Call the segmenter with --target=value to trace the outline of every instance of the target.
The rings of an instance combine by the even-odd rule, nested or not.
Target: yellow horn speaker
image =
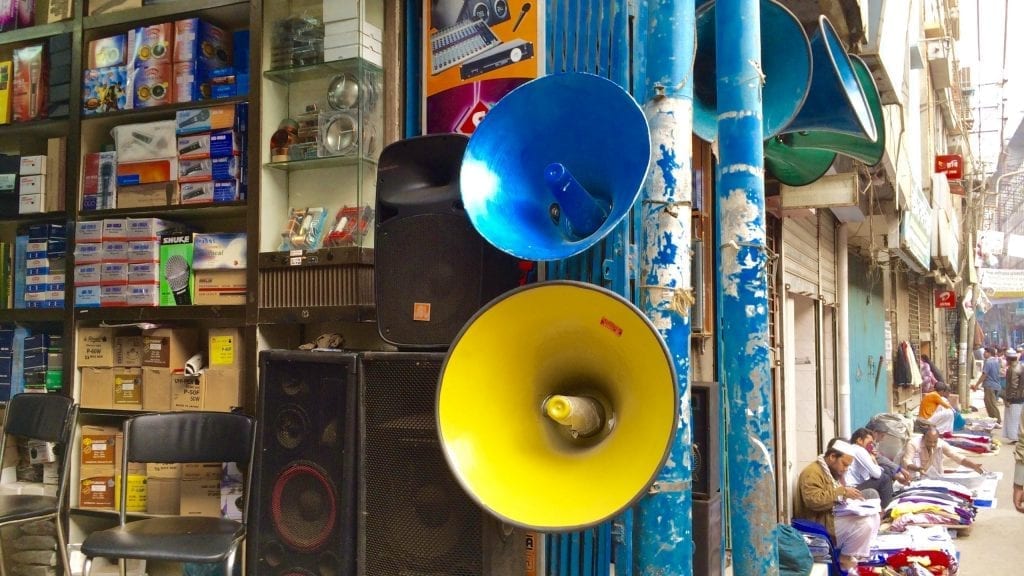
[[[601,77],[582,73],[568,73],[545,76],[521,85],[503,97],[486,115],[471,137],[463,157],[460,176],[460,189],[464,206],[472,224],[484,238],[499,249],[524,260],[558,260],[578,254],[600,241],[628,214],[638,196],[646,176],[651,155],[650,138],[647,121],[637,102],[617,84]]]
[[[594,525],[624,510],[648,489],[663,465],[677,428],[678,394],[674,366],[667,347],[649,320],[627,300],[598,286],[570,281],[551,281],[517,288],[493,300],[466,324],[447,355],[439,379],[437,411],[440,440],[450,468],[470,496],[493,515],[510,524],[542,531],[566,531]]]

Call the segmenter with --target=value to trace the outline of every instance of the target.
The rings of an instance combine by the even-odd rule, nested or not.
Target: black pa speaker
[[[691,415],[692,447],[694,460],[693,471],[693,500],[709,500],[720,493],[719,423],[720,419],[719,386],[718,382],[692,382],[690,391],[691,395]]]
[[[489,245],[473,227],[463,207],[459,186],[461,160],[469,138],[454,134],[437,134],[406,139],[391,144],[382,151],[378,163],[374,280],[378,329],[384,340],[402,349],[445,349],[465,323],[483,304],[520,283],[519,261]]]
[[[327,576],[352,573],[355,563],[355,529],[352,512],[355,505],[354,477],[356,420],[356,355],[348,353],[274,350],[261,352],[258,415],[260,426],[260,441],[256,456],[248,542],[248,573],[260,576],[304,575]]]
[[[722,576],[722,508],[721,495],[717,494],[711,498],[702,500],[695,498],[693,504],[693,535],[694,543],[693,576]]]
[[[432,575],[461,576],[519,576],[526,573],[528,541],[536,543],[536,536],[500,523],[485,513],[470,499],[452,474],[442,453],[437,429],[436,404],[437,382],[445,355],[437,353],[397,352],[361,353],[359,361],[360,427],[358,498],[358,576]]]

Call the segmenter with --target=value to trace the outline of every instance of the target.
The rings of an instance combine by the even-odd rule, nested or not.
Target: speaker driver
[[[304,412],[298,406],[289,406],[281,409],[274,422],[275,436],[279,445],[285,449],[292,450],[302,445],[308,436],[310,429],[310,423]]]
[[[338,110],[343,110],[351,108],[358,104],[360,95],[360,85],[358,79],[352,73],[343,73],[333,79],[328,89],[327,101],[331,109]]]
[[[321,132],[321,144],[328,155],[334,156],[351,154],[358,149],[358,123],[354,117],[346,113],[337,113],[327,117],[323,122]]]
[[[290,466],[277,477],[273,489],[271,501],[271,514],[273,526],[281,539],[291,548],[306,553],[318,551],[330,539],[335,528],[338,511],[335,490],[326,473],[318,466],[309,462],[300,462]]]

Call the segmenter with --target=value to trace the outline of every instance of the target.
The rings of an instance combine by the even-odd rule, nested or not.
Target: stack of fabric
[[[912,526],[943,526],[960,528],[972,525],[977,513],[977,508],[974,504],[972,495],[964,486],[951,482],[930,479],[914,482],[905,489],[895,494],[893,499],[885,511],[885,518],[891,521],[891,532],[901,532]]]
[[[983,433],[973,433],[969,431],[962,431],[958,432],[948,432],[941,435],[944,440],[952,446],[962,450],[976,454],[984,454],[991,453],[997,450],[998,446],[993,440],[991,435]]]

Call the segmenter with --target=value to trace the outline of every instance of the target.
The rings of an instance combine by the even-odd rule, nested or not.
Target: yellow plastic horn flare
[[[571,530],[597,524],[619,513],[646,491],[662,467],[677,426],[678,393],[674,368],[666,346],[647,318],[628,301],[598,286],[574,282],[548,282],[516,289],[491,302],[465,325],[449,352],[440,377],[438,393],[438,428],[445,455],[455,477],[480,505],[507,523],[544,531]],[[565,409],[558,397],[583,399],[600,405],[601,417],[611,424],[594,436],[574,438],[558,420]]]

